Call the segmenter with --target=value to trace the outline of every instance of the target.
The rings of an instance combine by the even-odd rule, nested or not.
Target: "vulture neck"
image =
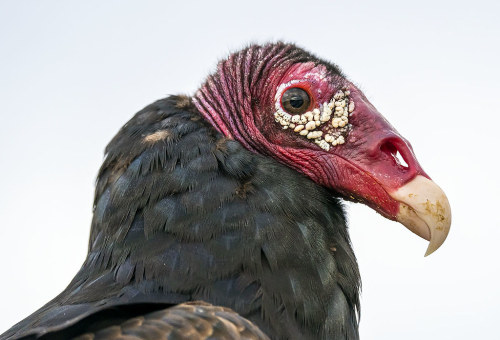
[[[88,256],[83,267],[68,288],[71,293],[66,302],[79,303],[79,297],[100,301],[108,299],[119,303],[152,301],[168,303],[178,303],[189,300],[200,300],[229,307],[256,323],[274,338],[357,338],[357,312],[359,308],[359,273],[348,235],[342,207],[330,192],[297,172],[271,159],[248,151],[241,144],[218,133],[204,120],[188,98],[172,96],[144,108],[125,125],[107,147],[105,160],[98,177]]]

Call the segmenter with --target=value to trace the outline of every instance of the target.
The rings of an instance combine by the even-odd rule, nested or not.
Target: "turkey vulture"
[[[97,180],[88,255],[80,270],[65,290],[44,306],[3,334],[0,339],[148,339],[211,338],[332,339],[358,339],[360,274],[349,238],[341,199],[365,203],[385,217],[397,221],[430,242],[426,254],[432,253],[445,241],[451,221],[450,207],[442,190],[430,180],[417,161],[410,145],[377,111],[358,88],[343,75],[339,68],[291,44],[273,43],[264,45],[251,45],[220,62],[215,73],[209,76],[194,96],[170,96],[148,105],[127,122],[109,144]]]

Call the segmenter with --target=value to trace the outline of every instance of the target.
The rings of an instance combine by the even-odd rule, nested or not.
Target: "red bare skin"
[[[321,63],[309,62],[282,63],[277,65],[269,64],[269,71],[264,78],[256,81],[249,67],[251,61],[242,59],[241,55],[234,55],[226,61],[219,64],[217,77],[208,79],[206,85],[199,90],[194,102],[207,120],[221,132],[230,138],[236,139],[247,148],[270,156],[303,173],[319,184],[331,188],[347,199],[362,202],[371,207],[389,219],[395,220],[400,206],[399,202],[390,197],[390,194],[419,175],[429,178],[418,163],[410,145],[385,119],[353,84]],[[355,109],[349,116],[350,128],[346,135],[344,144],[333,146],[326,151],[307,138],[296,133],[291,129],[282,129],[281,125],[275,121],[276,101],[281,102],[281,98],[276,98],[277,89],[283,84],[292,82],[289,87],[299,87],[307,91],[311,100],[310,110],[330,101],[337,91],[346,88],[350,91],[349,99],[355,103]],[[396,152],[400,153],[408,167],[400,165],[395,158]],[[324,131],[330,123],[328,122],[318,128]]]
[[[255,126],[247,126],[255,134],[263,133],[266,151],[287,165],[302,172],[316,182],[339,192],[347,199],[360,201],[368,205],[386,217],[395,220],[400,204],[387,194],[394,191],[414,178],[418,175],[428,177],[418,163],[409,142],[398,133],[353,84],[338,76],[331,77],[324,66],[308,62],[294,65],[284,74],[274,88],[263,94],[262,105],[255,110],[259,112],[255,120]],[[299,80],[299,83],[293,84],[307,90],[311,96],[312,108],[318,108],[320,103],[329,102],[336,92],[346,86],[350,91],[350,98],[356,107],[349,117],[350,130],[344,144],[331,147],[329,151],[325,151],[312,141],[295,133],[290,129],[283,130],[281,125],[275,122],[273,117],[276,88],[292,80]],[[409,167],[399,165],[394,156],[397,149]]]

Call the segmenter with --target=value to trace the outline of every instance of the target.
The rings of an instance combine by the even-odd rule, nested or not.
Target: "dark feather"
[[[98,176],[88,256],[75,278],[60,295],[3,334],[0,339],[44,338],[55,339],[93,315],[106,311],[117,316],[113,321],[124,321],[118,316],[132,304],[149,305],[147,312],[184,302],[200,300],[232,309],[255,324],[273,339],[319,339],[332,335],[356,340],[360,280],[357,265],[351,248],[342,207],[333,194],[304,176],[272,159],[255,154],[217,132],[204,120],[186,97],[171,96],[148,106],[135,115],[119,132],[106,148],[106,157]],[[185,313],[185,306],[142,316],[135,314],[133,319],[115,327],[93,330],[97,339],[114,339],[128,329],[133,334],[158,334],[174,324],[178,313]],[[242,321],[231,314],[226,318],[240,326]],[[222,312],[211,312],[210,317],[217,317]],[[144,335],[141,339],[157,339]],[[84,334],[80,339],[93,338]]]

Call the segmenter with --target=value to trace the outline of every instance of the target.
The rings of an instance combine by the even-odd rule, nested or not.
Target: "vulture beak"
[[[448,234],[451,223],[451,209],[447,197],[439,186],[429,179],[421,175],[417,175],[414,179],[389,194],[394,199],[400,203],[399,210],[396,216],[396,220],[401,223],[414,233],[430,242],[425,255],[426,257],[438,249],[444,242]]]
[[[348,197],[366,204],[388,218],[399,222],[414,233],[430,242],[425,256],[429,255],[438,249],[446,239],[451,225],[451,209],[447,198],[442,189],[432,181],[419,164],[410,143],[395,130],[365,97],[362,93],[353,86],[351,92],[356,108],[349,118],[352,128],[345,143],[333,151],[335,155],[340,156],[336,161],[342,165],[337,168],[342,169],[343,174],[336,184],[339,191],[344,192],[344,197]]]

